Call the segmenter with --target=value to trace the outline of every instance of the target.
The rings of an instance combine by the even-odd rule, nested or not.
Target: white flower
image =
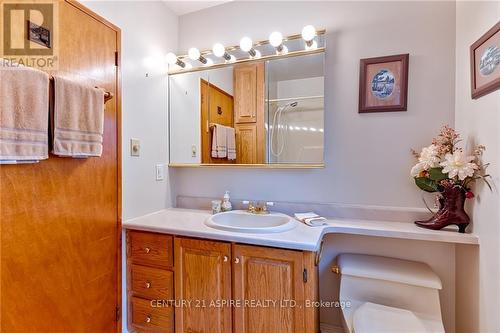
[[[475,162],[474,164],[475,156],[466,156],[463,152],[458,150],[452,154],[448,153],[445,157],[445,161],[439,164],[443,167],[442,173],[447,173],[449,178],[453,178],[458,175],[459,180],[463,180],[468,177],[472,177],[474,173],[479,167]]]
[[[412,167],[411,172],[411,176],[413,177],[417,177],[421,172],[425,170],[424,167],[425,166],[421,163],[417,163],[416,165]]]
[[[411,169],[411,173],[412,177],[418,176],[422,171],[426,171],[432,168],[439,166],[440,159],[438,155],[438,147],[435,145],[430,145],[430,146],[423,148],[418,159],[418,163]]]
[[[440,159],[438,156],[438,148],[437,146],[432,144],[430,146],[423,148],[421,154],[420,152],[419,162],[424,164],[423,165],[425,170],[436,167],[439,165]]]

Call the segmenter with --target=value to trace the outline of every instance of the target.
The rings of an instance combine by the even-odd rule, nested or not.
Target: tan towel
[[[101,156],[103,144],[104,104],[104,92],[100,89],[89,86],[83,85],[61,77],[54,77],[54,136],[53,153],[62,156],[82,157],[95,156]]]
[[[213,129],[212,136],[212,150],[211,154],[213,158],[227,158],[227,127],[219,124],[215,124]]]
[[[226,127],[227,147],[227,156],[228,160],[235,160],[236,158],[236,144],[235,133],[235,129],[231,127]]]
[[[0,69],[0,160],[4,163],[14,163],[18,161],[36,161],[48,158],[48,118],[49,96],[49,76],[44,71],[22,66],[11,67],[3,66]]]

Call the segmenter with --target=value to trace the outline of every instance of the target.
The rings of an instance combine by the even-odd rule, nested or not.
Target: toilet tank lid
[[[337,258],[337,263],[342,275],[359,277],[377,279],[411,285],[436,289],[442,289],[442,284],[440,279],[432,269],[425,263],[386,257],[360,254],[340,254]]]

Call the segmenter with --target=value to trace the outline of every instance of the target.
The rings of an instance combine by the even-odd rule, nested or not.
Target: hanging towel
[[[211,156],[214,158],[227,158],[227,127],[219,124],[215,124],[213,129],[212,136],[212,149]]]
[[[53,153],[60,156],[82,157],[97,156],[101,156],[102,152],[103,144],[104,104],[104,91],[100,89],[80,84],[61,77],[54,76],[54,108],[53,112],[54,132]]]
[[[231,127],[226,127],[227,147],[227,156],[228,160],[235,160],[236,158],[236,144],[235,133],[235,129]]]
[[[6,164],[34,162],[48,158],[48,121],[49,99],[49,75],[41,70],[28,67],[15,65],[9,66],[0,66],[0,76],[1,80],[0,89],[0,163]]]

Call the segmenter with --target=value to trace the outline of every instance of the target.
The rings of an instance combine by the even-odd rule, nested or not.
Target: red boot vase
[[[414,223],[421,227],[436,230],[441,229],[450,225],[457,225],[460,233],[464,233],[466,228],[470,222],[470,219],[464,209],[465,199],[465,192],[460,186],[449,186],[451,187],[446,187],[442,193],[443,199],[443,204],[439,211],[428,221],[417,221]]]

